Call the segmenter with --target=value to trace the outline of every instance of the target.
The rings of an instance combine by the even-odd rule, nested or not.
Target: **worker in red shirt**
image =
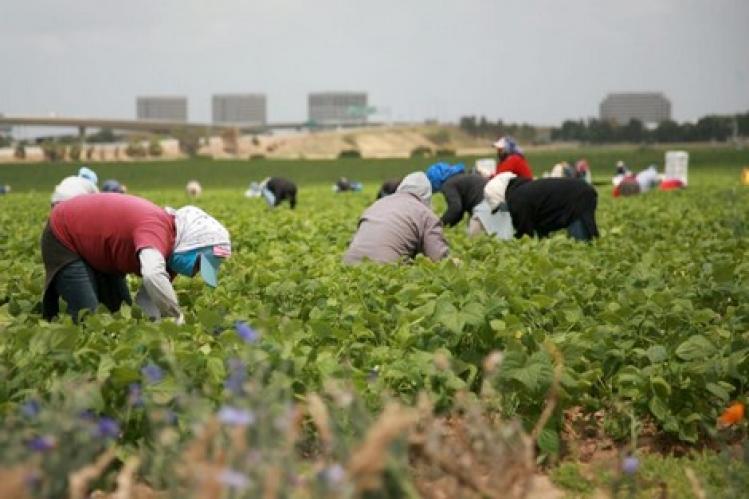
[[[533,179],[533,173],[529,164],[525,158],[520,148],[515,141],[509,136],[503,136],[492,144],[497,149],[498,157],[497,165],[495,175],[500,173],[509,172],[513,173],[521,178]]]
[[[232,253],[229,233],[219,222],[198,208],[189,206],[176,210],[162,208],[145,199],[129,195],[91,194],[71,199],[54,207],[41,237],[41,251],[46,273],[42,311],[45,319],[50,320],[59,313],[59,296],[67,303],[67,311],[76,322],[82,310],[95,310],[100,302],[113,312],[119,309],[122,303],[132,304],[125,276],[133,273],[142,277],[142,285],[134,300],[150,318],[175,317],[178,324],[184,321],[171,281],[177,273],[191,277],[199,272],[206,283],[215,288],[219,264]]]

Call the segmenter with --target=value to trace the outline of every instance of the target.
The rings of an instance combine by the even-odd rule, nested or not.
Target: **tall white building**
[[[212,117],[214,123],[246,125],[265,125],[267,122],[267,109],[266,96],[263,94],[218,94],[212,96]]]
[[[320,93],[310,93],[308,97],[308,117],[310,122],[322,125],[333,125],[364,124],[367,120],[367,94],[362,92],[322,92]]]
[[[12,131],[12,126],[10,125],[4,124],[0,124],[0,134],[5,135],[10,135]],[[4,117],[4,114],[0,113],[0,117]]]
[[[634,118],[645,124],[654,125],[671,119],[671,103],[662,93],[648,92],[628,92],[626,93],[612,93],[607,95],[600,105],[600,120],[605,121],[612,121],[617,124],[624,125]]]
[[[187,98],[179,96],[144,96],[136,98],[136,115],[138,120],[156,120],[182,122],[187,122],[188,117],[187,106]]]

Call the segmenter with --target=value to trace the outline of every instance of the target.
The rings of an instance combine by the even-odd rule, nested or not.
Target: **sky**
[[[694,120],[708,113],[749,112],[749,0],[530,0],[516,1],[484,0],[128,0],[2,0],[0,7],[0,114],[134,118],[137,95],[187,95],[189,121],[208,122],[213,93],[266,93],[270,123],[307,120],[307,93],[321,91],[367,91],[370,105],[379,108],[374,121],[456,121],[467,114],[540,125],[559,125],[562,120],[597,116],[600,101],[611,91],[662,91],[671,101],[674,120]]]

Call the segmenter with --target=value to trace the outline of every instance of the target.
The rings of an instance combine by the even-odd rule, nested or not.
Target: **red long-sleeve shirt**
[[[512,154],[499,163],[498,162],[495,174],[506,172],[511,172],[522,178],[533,179],[533,173],[530,166],[525,157],[519,154]]]

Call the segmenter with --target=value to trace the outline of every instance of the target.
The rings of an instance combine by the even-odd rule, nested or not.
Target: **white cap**
[[[494,148],[499,149],[504,149],[506,146],[506,142],[504,137],[502,137],[496,141],[492,144]]]

